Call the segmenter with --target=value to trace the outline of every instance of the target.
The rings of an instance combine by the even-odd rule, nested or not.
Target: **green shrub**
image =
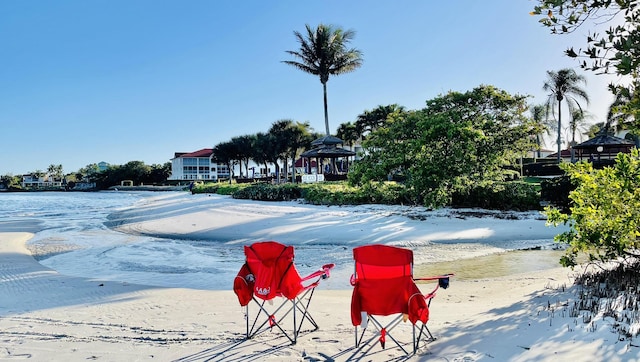
[[[223,184],[219,184],[219,186],[217,190],[217,193],[221,195],[232,195],[236,192],[245,188],[249,185],[245,184],[237,184],[221,183]]]
[[[394,182],[370,182],[365,184],[361,187],[355,186],[351,186],[345,182],[325,183],[312,184],[303,188],[302,195],[306,202],[319,205],[349,205],[372,204],[403,204],[408,202],[407,191],[404,185]]]
[[[231,195],[237,191],[244,188],[248,186],[248,184],[233,184],[218,182],[210,182],[204,183],[200,182],[196,182],[192,190],[193,194],[200,193],[214,193],[222,195]]]
[[[246,199],[266,201],[287,201],[297,199],[301,197],[301,191],[299,187],[293,184],[285,184],[275,185],[264,183],[256,183],[252,184],[242,184],[247,186],[239,188],[232,194],[232,197],[236,199]]]
[[[518,181],[503,182],[493,182],[487,181],[471,187],[465,192],[454,192],[452,196],[452,201],[451,206],[456,207],[475,207],[488,209],[525,211],[526,210],[541,210],[540,199],[536,184]]]
[[[306,202],[318,205],[341,205],[350,204],[354,205],[366,203],[364,196],[360,188],[350,186],[343,182],[322,183],[311,184],[303,189],[302,195]]]
[[[566,176],[557,177],[550,179],[543,180],[540,185],[541,187],[541,200],[545,201],[554,206],[564,211],[568,211],[570,206],[570,201],[569,196],[570,192],[576,189],[576,185],[572,183],[570,177],[565,175]]]
[[[219,184],[217,183],[213,183],[209,182],[209,183],[196,182],[192,188],[191,192],[195,194],[198,193],[217,193],[218,188]]]

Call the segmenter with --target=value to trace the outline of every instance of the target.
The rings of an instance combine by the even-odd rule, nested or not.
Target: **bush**
[[[235,184],[223,183],[218,186],[216,193],[220,194],[221,195],[232,195],[236,192],[245,188],[246,188],[246,185],[242,184]]]
[[[569,226],[569,230],[557,235],[553,240],[569,246],[560,262],[565,266],[576,266],[578,254],[585,253],[591,261],[608,262],[627,257],[640,258],[640,240],[638,236],[640,228],[640,152],[634,148],[630,154],[620,152],[616,157],[614,167],[606,167],[602,169],[594,169],[592,163],[580,162],[563,166],[577,187],[570,193],[571,207],[567,212],[551,207],[544,208],[550,225],[557,226],[561,224]]]
[[[217,193],[218,188],[219,184],[217,183],[208,183],[196,182],[193,186],[191,191],[195,194],[196,193]]]
[[[339,182],[337,183],[328,183],[312,184],[303,188],[302,195],[307,202],[319,205],[349,205],[372,204],[404,204],[408,202],[407,191],[404,185],[394,182],[368,182],[361,187],[355,186],[351,186],[345,182]]]
[[[570,204],[569,195],[571,191],[575,190],[576,186],[571,180],[569,176],[563,176],[544,180],[540,183],[541,188],[541,200],[546,201],[552,205],[564,211],[569,210]]]
[[[232,195],[233,198],[238,199],[246,199],[266,201],[287,201],[297,199],[301,197],[302,193],[299,187],[293,184],[288,184],[274,185],[263,183],[254,183],[242,188],[238,188]]]
[[[487,181],[472,187],[467,192],[454,192],[452,196],[452,207],[475,207],[487,209],[508,210],[515,210],[520,211],[541,209],[540,204],[540,198],[536,184],[518,181],[504,182],[491,182]]]

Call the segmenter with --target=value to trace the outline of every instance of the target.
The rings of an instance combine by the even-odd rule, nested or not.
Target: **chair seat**
[[[414,325],[418,320],[425,324],[428,320],[429,312],[427,304],[421,292],[413,280],[411,276],[386,279],[364,279],[357,281],[353,291],[351,309],[352,322],[354,326],[362,324],[362,312],[372,315],[386,316],[399,313],[408,315],[408,318]]]

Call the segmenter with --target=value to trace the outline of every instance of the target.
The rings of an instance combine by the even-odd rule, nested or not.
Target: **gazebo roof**
[[[632,141],[624,139],[614,136],[606,134],[603,132],[592,138],[573,147],[576,149],[594,149],[600,146],[606,147],[627,146],[631,147],[636,144]]]
[[[312,157],[316,157],[333,158],[353,156],[357,154],[352,151],[339,147],[333,146],[328,147],[319,147],[306,151],[301,154],[301,157],[311,158]]]
[[[321,138],[312,141],[312,146],[328,145],[332,145],[343,144],[343,140],[333,136],[328,135]]]

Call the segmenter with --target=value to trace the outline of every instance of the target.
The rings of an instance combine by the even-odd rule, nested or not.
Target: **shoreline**
[[[466,279],[500,276],[524,272],[551,269],[558,266],[555,252],[541,249],[549,249],[555,230],[544,225],[545,221],[538,212],[503,212],[475,209],[447,209],[429,210],[425,208],[377,205],[351,206],[318,206],[295,202],[264,202],[234,199],[218,195],[189,195],[185,193],[149,194],[132,206],[110,213],[103,224],[111,230],[128,235],[156,238],[167,241],[182,240],[188,245],[193,241],[210,244],[215,253],[230,253],[231,259],[241,265],[241,245],[263,240],[274,240],[297,247],[296,260],[311,268],[316,264],[312,257],[319,252],[331,252],[331,258],[323,261],[336,263],[339,267],[333,271],[337,277],[329,283],[330,289],[351,289],[347,279],[352,272],[350,248],[367,243],[381,243],[414,249],[416,273],[439,274],[452,272]],[[34,258],[55,269],[80,277],[89,275],[99,278],[109,272],[105,267],[94,268],[103,261],[95,260],[98,264],[85,264],[86,270],[97,270],[94,274],[83,274],[82,269],[74,270],[73,256],[46,263],[47,258],[72,251],[86,249],[69,239],[63,243],[50,237],[27,245]],[[212,285],[208,283],[190,283],[187,287],[214,290],[226,290],[232,283],[236,270],[229,271],[230,264],[226,263],[222,282]],[[152,273],[147,278],[129,277],[114,269],[114,279],[155,286]],[[172,262],[161,266],[165,270],[181,270],[179,263]],[[175,277],[171,283],[157,283],[169,287],[180,286]],[[124,246],[117,254],[124,255],[130,250]],[[77,254],[94,258],[102,253],[91,256],[90,252]],[[132,265],[139,261],[122,259]],[[466,269],[474,270],[476,275],[465,272]],[[103,264],[119,262],[116,258]],[[153,245],[143,249],[152,252]],[[521,268],[531,263],[532,268]],[[516,264],[508,259],[521,261]],[[142,248],[130,252],[139,253]],[[205,275],[193,275],[199,279]],[[306,251],[308,245],[315,245]]]

